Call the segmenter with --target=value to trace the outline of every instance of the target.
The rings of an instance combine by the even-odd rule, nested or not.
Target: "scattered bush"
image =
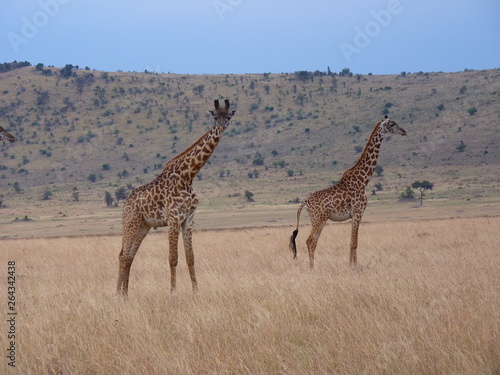
[[[124,187],[120,187],[115,191],[115,195],[116,201],[115,205],[119,205],[118,204],[120,200],[124,200],[128,197],[128,193],[126,188]]]
[[[44,200],[48,200],[52,198],[53,192],[49,189],[48,188],[44,191],[42,199]]]
[[[259,153],[256,153],[252,162],[253,165],[258,166],[263,165],[264,163],[265,158]]]
[[[477,111],[478,110],[474,107],[472,107],[467,110],[470,116],[471,114],[471,116],[474,115]]]
[[[404,191],[400,194],[400,199],[403,200],[413,200],[415,199],[414,192],[410,186],[407,186]]]
[[[246,190],[244,194],[244,196],[247,200],[249,202],[254,202],[254,199],[253,198],[254,194],[248,190]]]
[[[465,150],[466,146],[463,141],[460,141],[459,145],[456,146],[456,148],[459,152],[463,152]]]
[[[108,207],[112,205],[114,201],[114,200],[111,193],[107,191],[105,192],[105,196],[104,198],[105,202]]]

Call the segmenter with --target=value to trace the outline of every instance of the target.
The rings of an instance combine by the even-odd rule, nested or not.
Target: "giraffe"
[[[350,257],[349,262],[350,266],[356,266],[357,261],[358,230],[368,200],[365,191],[376,166],[381,144],[385,134],[394,134],[407,135],[406,131],[386,116],[384,120],[377,123],[373,130],[360,158],[355,165],[344,173],[338,183],[326,189],[317,191],[311,194],[300,206],[297,213],[297,226],[290,239],[290,247],[296,260],[297,252],[295,239],[298,233],[299,221],[302,208],[306,205],[311,221],[312,229],[306,243],[308,249],[311,271],[314,267],[314,253],[321,233],[328,219],[335,221],[344,221],[352,218],[350,250]]]
[[[117,293],[124,296],[128,294],[129,273],[134,257],[146,235],[152,227],[168,227],[169,247],[169,261],[171,277],[171,293],[175,294],[176,284],[176,268],[178,260],[178,235],[182,231],[185,252],[193,290],[197,290],[192,242],[193,220],[195,211],[198,204],[198,199],[192,188],[192,182],[197,174],[213,153],[220,140],[222,135],[235,111],[229,111],[230,103],[226,98],[224,107],[220,106],[218,100],[214,101],[215,111],[210,111],[215,121],[214,126],[196,142],[184,151],[166,163],[162,173],[154,180],[132,191],[124,204],[122,219],[123,230],[122,247],[119,257],[119,273],[117,289]]]
[[[13,142],[17,139],[14,136],[7,132],[4,128],[0,126],[0,141],[6,141]]]

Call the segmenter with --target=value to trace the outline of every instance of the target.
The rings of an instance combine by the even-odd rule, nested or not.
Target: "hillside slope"
[[[396,199],[404,188],[416,180],[430,180],[436,184],[431,197],[467,199],[476,196],[498,196],[499,170],[500,70],[408,74],[381,76],[353,76],[323,75],[304,72],[296,74],[214,75],[207,76],[140,73],[113,73],[74,69],[64,76],[59,68],[39,69],[29,66],[0,74],[0,119],[2,126],[17,137],[16,143],[0,145],[0,193],[4,206],[22,208],[28,213],[34,206],[55,207],[73,205],[75,210],[86,211],[86,203],[103,207],[105,190],[113,193],[121,186],[135,187],[154,178],[168,160],[197,140],[213,123],[207,111],[213,108],[213,98],[228,98],[237,111],[219,146],[195,183],[202,205],[213,207],[243,204],[245,190],[253,192],[255,201],[261,204],[285,204],[330,184],[355,163],[373,127],[386,113],[409,133],[407,137],[391,137],[383,143],[379,163],[385,169],[381,177],[375,177],[370,184],[380,183],[384,187],[373,199]]]

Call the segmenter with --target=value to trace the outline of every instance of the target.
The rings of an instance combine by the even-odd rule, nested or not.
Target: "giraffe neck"
[[[222,134],[217,124],[206,133],[196,142],[180,154],[171,160],[165,165],[164,172],[170,171],[180,176],[182,181],[187,184],[191,184],[195,177],[210,157],[219,143]]]
[[[354,179],[364,190],[368,184],[374,172],[378,159],[380,148],[384,135],[381,130],[379,122],[373,130],[367,143],[359,159],[355,165],[344,173],[339,183],[348,181]]]

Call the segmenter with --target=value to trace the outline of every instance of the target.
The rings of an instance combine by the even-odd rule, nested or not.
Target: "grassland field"
[[[1,264],[5,269],[8,261],[15,261],[17,324],[17,361],[15,370],[8,367],[4,356],[0,367],[4,374],[32,374],[498,374],[500,370],[500,299],[499,286],[500,254],[498,250],[500,217],[378,221],[366,222],[361,226],[357,268],[348,267],[349,223],[335,223],[325,227],[316,252],[316,269],[310,273],[305,242],[310,226],[302,225],[298,236],[299,258],[294,262],[287,246],[293,226],[218,230],[199,230],[193,233],[199,293],[192,293],[185,261],[181,257],[178,267],[178,296],[170,296],[168,284],[167,244],[165,235],[151,234],[145,239],[132,267],[129,298],[124,300],[115,295],[120,236],[91,236],[2,240]],[[1,348],[7,348],[6,334],[1,334]],[[0,289],[2,297],[7,294],[5,278]],[[2,331],[7,332],[4,318]]]

